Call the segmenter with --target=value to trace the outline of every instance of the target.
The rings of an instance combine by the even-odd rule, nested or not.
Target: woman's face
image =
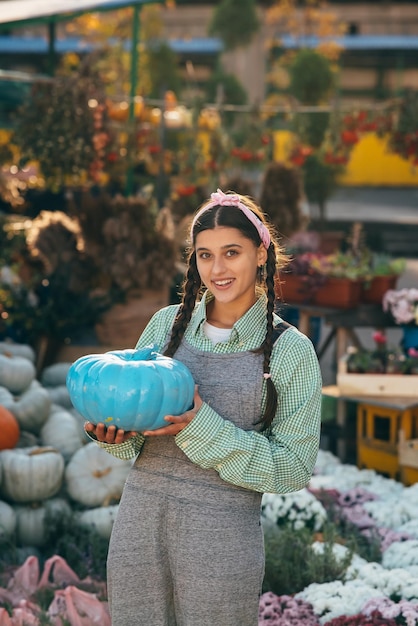
[[[257,248],[252,241],[244,236],[238,229],[218,226],[213,229],[203,231],[196,236],[195,246],[197,266],[202,282],[213,294],[218,303],[242,305],[243,309],[249,308],[255,302],[255,292],[257,268],[265,263],[267,258],[267,252],[262,244]]]

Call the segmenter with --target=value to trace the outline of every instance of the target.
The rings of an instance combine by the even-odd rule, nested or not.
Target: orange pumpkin
[[[13,449],[16,445],[20,436],[20,428],[17,420],[13,414],[6,408],[0,405],[0,450]]]

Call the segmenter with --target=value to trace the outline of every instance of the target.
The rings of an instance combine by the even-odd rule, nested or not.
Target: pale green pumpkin
[[[0,501],[0,541],[10,538],[13,534],[15,530],[16,526],[16,515],[14,509],[7,502]]]
[[[108,502],[110,498],[119,499],[121,495],[127,475],[132,465],[132,461],[125,461],[112,456],[99,447],[94,442],[90,442],[75,452],[65,470],[65,484],[70,497],[77,502],[91,508],[102,505],[104,502]]]
[[[37,380],[33,380],[28,388],[20,395],[15,398],[14,404],[10,409],[17,419],[22,430],[26,430],[35,434],[39,434],[41,427],[46,421],[49,415],[52,402],[47,390],[41,386]]]
[[[36,370],[34,364],[26,358],[19,356],[13,356],[2,354],[0,354],[0,385],[5,387],[14,394],[19,394],[27,389],[36,376]]]
[[[65,462],[62,454],[53,448],[39,447],[28,448],[16,448],[12,450],[5,450],[0,452],[0,464],[2,468],[1,476],[0,491],[7,499],[17,503],[37,502],[50,498],[60,490],[63,480]]]

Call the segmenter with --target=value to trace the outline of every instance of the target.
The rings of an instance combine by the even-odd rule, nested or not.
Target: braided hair
[[[266,379],[267,391],[267,399],[264,413],[258,423],[262,424],[262,430],[268,429],[275,415],[277,407],[277,391],[270,375],[270,362],[273,345],[273,317],[275,298],[275,282],[278,266],[285,264],[285,255],[275,240],[273,227],[267,221],[261,210],[249,196],[240,196],[240,200],[261,220],[271,233],[271,241],[267,251],[267,258],[265,266],[258,273],[258,285],[263,288],[267,296],[266,317],[266,334],[262,344],[254,351],[263,355],[263,373]],[[189,253],[187,270],[183,286],[183,294],[182,301],[172,327],[170,339],[164,355],[173,357],[181,342],[193,312],[198,296],[202,290],[202,282],[197,267],[196,252],[192,246]],[[235,206],[216,205],[210,207],[202,213],[194,224],[191,236],[193,246],[197,235],[204,230],[213,229],[218,226],[236,228],[258,248],[262,242],[256,228],[239,208]]]

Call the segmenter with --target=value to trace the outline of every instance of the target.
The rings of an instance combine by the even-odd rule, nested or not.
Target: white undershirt
[[[227,342],[230,338],[232,332],[232,328],[220,328],[216,327],[205,321],[204,324],[204,332],[207,338],[214,344],[223,342]]]

